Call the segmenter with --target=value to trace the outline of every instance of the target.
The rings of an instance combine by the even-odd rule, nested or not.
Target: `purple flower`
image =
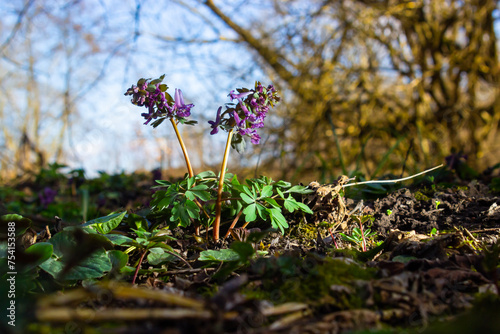
[[[240,118],[237,112],[235,111],[233,111],[233,115],[235,122],[236,126],[241,128],[242,127],[244,126],[244,121],[240,119]]]
[[[251,142],[256,145],[260,143],[260,139],[261,139],[260,135],[256,134],[258,133],[253,133],[251,137]]]
[[[136,85],[134,85],[126,91],[125,95],[132,95],[132,103],[138,106],[143,106],[148,109],[148,113],[143,113],[140,115],[146,119],[145,125],[149,123],[151,120],[159,118],[173,118],[180,119],[189,117],[191,114],[191,108],[195,105],[191,104],[185,104],[181,89],[175,89],[174,99],[165,91],[168,89],[167,85],[161,83],[164,77],[163,74],[160,78],[150,81],[150,79],[140,79]],[[155,126],[156,122],[152,124]]]
[[[242,100],[241,99],[251,94],[253,92],[251,91],[244,92],[237,94],[235,94],[233,89],[228,95],[231,99],[232,100],[236,99],[241,103]]]
[[[264,120],[270,108],[281,99],[276,92],[276,90],[271,84],[265,89],[258,81],[253,90],[243,89],[239,89],[237,94],[233,89],[229,94],[230,99],[239,101],[236,105],[232,104],[226,106],[226,111],[221,114],[221,108],[218,109],[216,121],[209,121],[212,128],[211,134],[218,133],[218,126],[227,131],[236,128],[236,135],[241,136],[248,136],[253,144],[259,144],[261,137],[257,134],[256,129],[264,127]]]
[[[49,187],[45,187],[38,195],[40,200],[41,206],[42,204],[45,208],[46,207],[50,204],[53,203],[58,192],[55,190]]]
[[[214,121],[209,121],[207,122],[211,125],[212,131],[209,133],[212,135],[218,133],[218,126],[220,125],[221,119],[221,111],[222,107],[219,107],[218,112],[217,110],[216,120]]]
[[[175,101],[173,107],[173,113],[180,117],[184,117],[185,118],[190,116],[190,112],[191,108],[195,105],[192,104],[186,105],[183,98],[182,92],[181,90],[176,88],[175,91]]]

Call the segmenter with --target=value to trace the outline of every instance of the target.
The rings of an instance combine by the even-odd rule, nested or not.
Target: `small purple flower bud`
[[[229,94],[228,96],[232,99],[231,100],[237,99],[240,103],[241,101],[241,99],[253,93],[252,92],[252,91],[245,92],[236,94],[233,89]]]
[[[218,107],[220,108],[217,110],[216,120],[214,121],[209,121],[207,122],[211,125],[212,131],[209,133],[212,135],[218,133],[218,126],[220,125],[221,119],[221,111],[222,107]]]
[[[253,133],[251,137],[251,140],[252,144],[256,145],[260,143],[260,139],[261,139],[260,135],[256,134],[258,133]]]

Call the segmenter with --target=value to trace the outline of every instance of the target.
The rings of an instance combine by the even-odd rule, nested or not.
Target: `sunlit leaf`
[[[127,211],[122,211],[124,212],[109,215],[104,217],[102,217],[89,221],[81,226],[93,226],[97,225],[102,231],[105,234],[109,233],[109,232],[117,227],[121,222],[127,213]]]
[[[236,261],[240,260],[240,256],[237,252],[232,249],[222,249],[220,250],[210,250],[202,251],[198,259],[200,261],[213,261],[217,262],[228,261]]]

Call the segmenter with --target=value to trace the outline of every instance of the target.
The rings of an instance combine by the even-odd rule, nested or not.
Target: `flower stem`
[[[194,174],[189,158],[187,151],[179,131],[177,127],[177,125],[174,119],[172,118],[170,118],[170,120],[174,128],[175,132],[183,153],[186,163],[188,169],[189,177],[193,177],[195,175]]]
[[[218,241],[219,237],[219,233],[221,217],[221,207],[223,187],[225,175],[230,148],[230,146],[233,134],[233,129],[231,129],[228,134],[228,136],[221,168],[219,179],[218,192],[217,200],[216,205],[216,215],[215,220],[213,226],[213,235],[214,241]]]
[[[361,220],[359,222],[360,227],[360,231],[362,238],[362,248],[363,252],[366,252],[366,241],[363,229],[363,226]]]
[[[138,272],[141,266],[143,260],[147,252],[147,250],[144,250],[141,256],[137,265],[137,267],[134,274],[133,278],[132,285],[134,285],[138,274]]]
[[[223,239],[224,240],[230,235],[232,230],[238,221],[243,212],[243,208],[237,215],[233,221],[226,234]]]

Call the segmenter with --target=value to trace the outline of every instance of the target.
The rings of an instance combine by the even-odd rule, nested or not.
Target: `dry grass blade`
[[[136,308],[128,309],[106,309],[97,311],[91,308],[54,307],[50,308],[36,310],[36,317],[39,321],[46,322],[62,322],[77,321],[94,322],[117,321],[132,321],[152,319],[159,319],[176,320],[189,318],[200,319],[208,319],[212,317],[212,313],[207,310],[179,309],[159,308],[138,309]]]

